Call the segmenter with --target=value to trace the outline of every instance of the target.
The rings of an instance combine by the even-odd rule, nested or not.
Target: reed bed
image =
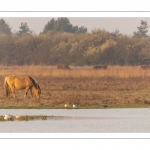
[[[6,76],[12,74],[14,74],[20,76],[29,75],[37,77],[44,77],[61,78],[87,78],[100,78],[104,77],[123,78],[141,78],[150,77],[150,70],[144,70],[139,66],[108,66],[108,69],[104,70],[95,70],[90,66],[77,67],[71,66],[72,70],[59,70],[55,67],[57,66],[36,66],[32,65],[34,66],[0,66],[0,76]]]
[[[86,66],[80,67],[70,66],[71,70],[58,70],[56,66],[31,66],[0,66],[0,93],[1,91],[0,100],[0,108],[64,108],[64,104],[69,104],[71,109],[73,104],[77,104],[78,108],[90,108],[129,107],[150,107],[150,70],[143,70],[138,66],[108,66],[108,69],[104,70],[95,70],[90,66]],[[5,95],[4,87],[3,86],[4,78],[11,74],[19,76],[29,75],[35,78],[39,83],[41,87],[42,93],[40,99],[32,98],[29,92],[26,99],[23,99],[24,91],[16,91],[16,99],[11,96],[7,98]]]

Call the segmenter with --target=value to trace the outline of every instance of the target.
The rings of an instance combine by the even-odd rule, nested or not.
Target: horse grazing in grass
[[[41,90],[39,85],[37,81],[31,77],[30,76],[20,77],[19,77],[12,75],[9,76],[7,76],[4,81],[4,85],[6,93],[6,96],[9,96],[10,92],[11,92],[14,97],[16,97],[15,93],[15,89],[20,90],[25,89],[25,92],[24,99],[27,95],[29,89],[30,91],[30,92],[33,98],[32,89],[33,87],[34,92],[34,96],[35,94],[36,98],[39,98],[41,93]]]

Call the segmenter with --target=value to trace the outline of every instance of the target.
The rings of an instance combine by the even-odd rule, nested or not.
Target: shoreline
[[[107,107],[101,106],[78,106],[77,108],[67,107],[67,108],[63,106],[44,106],[40,107],[36,106],[38,107],[32,106],[26,106],[28,107],[20,106],[11,106],[1,107],[0,105],[0,109],[110,109],[121,108],[119,109],[124,108],[150,108],[150,104],[146,104],[140,105],[136,104],[138,105],[131,104],[133,105],[107,105]]]

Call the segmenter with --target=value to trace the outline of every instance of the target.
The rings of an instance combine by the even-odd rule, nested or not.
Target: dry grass
[[[75,103],[81,108],[90,107],[102,107],[106,105],[110,107],[125,106],[129,107],[135,105],[142,106],[149,106],[150,100],[150,70],[141,70],[139,66],[134,67],[128,66],[123,67],[117,66],[108,66],[108,70],[93,70],[92,66],[76,67],[70,66],[72,70],[57,70],[56,66],[4,66],[0,66],[0,93],[1,91],[0,100],[0,104],[1,108],[5,107],[12,108],[10,107],[19,108],[34,108],[62,108],[66,103],[71,105]],[[42,94],[40,99],[32,98],[28,92],[28,96],[25,100],[23,97],[25,91],[16,91],[17,98],[15,99],[11,97],[6,98],[3,85],[4,78],[10,74],[14,74],[20,76],[29,75],[33,77],[38,81],[40,85],[42,90]]]
[[[76,67],[71,66],[72,70],[59,70],[55,67],[57,66],[0,66],[0,76],[6,76],[12,74],[14,74],[20,76],[24,76],[25,74],[29,74],[36,77],[47,77],[66,78],[82,78],[80,77],[96,78],[103,77],[128,78],[146,77],[150,77],[150,71],[148,70],[142,70],[139,65],[134,67],[130,66],[108,66],[108,69],[106,70],[94,70],[93,71],[92,66]]]

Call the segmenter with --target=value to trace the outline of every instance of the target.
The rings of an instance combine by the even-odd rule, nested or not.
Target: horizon
[[[148,26],[150,23],[150,17],[67,17],[72,25],[75,26],[77,25],[79,27],[83,26],[87,28],[87,32],[89,32],[89,34],[92,30],[99,29],[103,29],[109,32],[113,32],[117,29],[121,33],[130,36],[132,36],[134,32],[137,32],[137,27],[140,26],[141,20],[146,21],[147,21]],[[4,19],[7,24],[9,24],[10,29],[11,27],[11,32],[14,33],[19,30],[19,27],[23,21],[27,23],[30,30],[34,32],[38,35],[41,32],[43,32],[43,30],[46,24],[53,18],[54,18],[56,21],[58,17],[4,17],[0,17],[0,19]],[[147,33],[150,34],[150,31]]]

